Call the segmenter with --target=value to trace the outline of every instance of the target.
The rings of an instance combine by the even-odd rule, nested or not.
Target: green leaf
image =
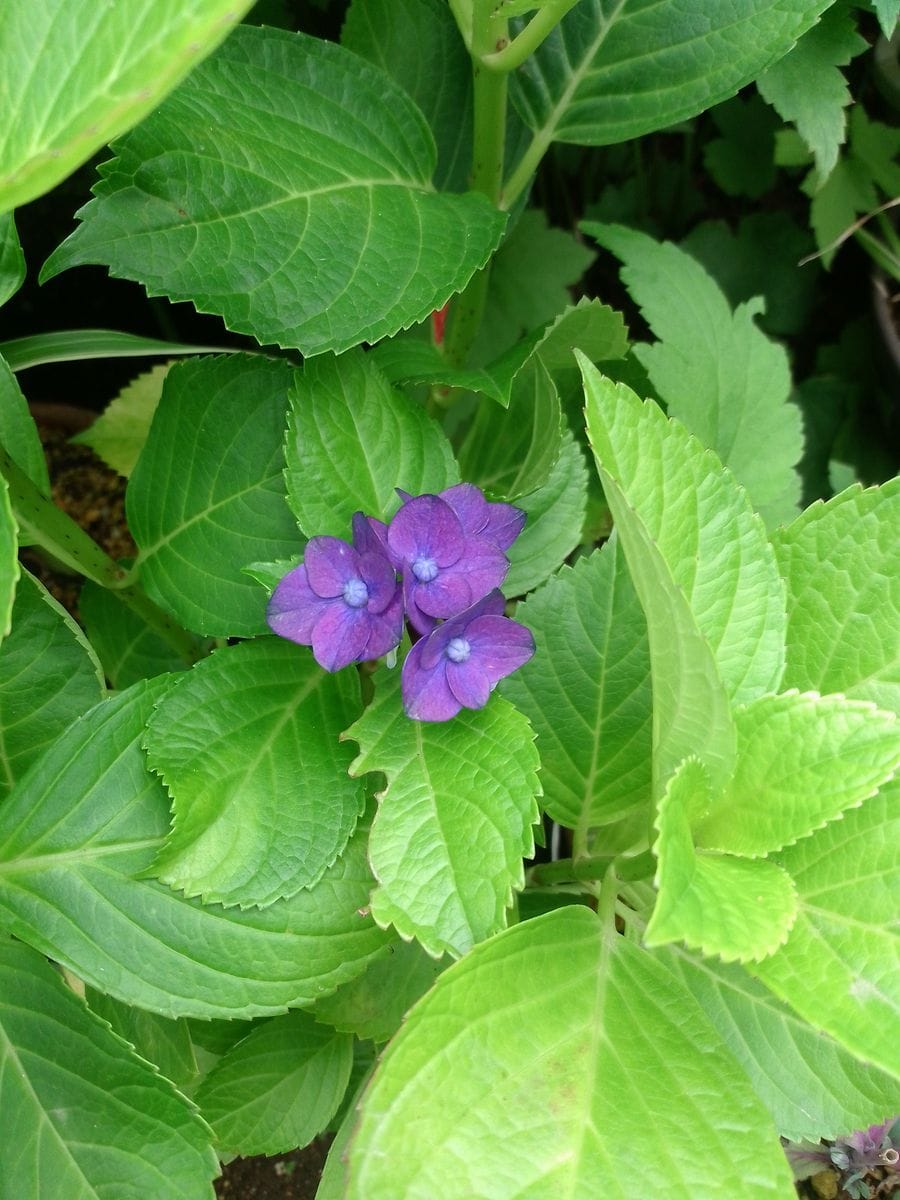
[[[135,569],[147,593],[189,630],[212,636],[250,636],[265,631],[265,596],[240,570],[243,562],[291,555],[298,538],[284,494],[282,441],[291,371],[287,364],[275,360],[239,355],[179,363],[169,372],[144,451],[131,476],[126,496],[127,518],[139,551]]]
[[[171,356],[213,353],[232,353],[227,347],[202,346],[163,341],[110,330],[81,329],[40,334],[14,339],[0,343],[0,351],[14,372],[49,363],[124,357]]]
[[[729,854],[707,853],[695,848],[691,830],[691,814],[708,806],[712,795],[708,773],[700,760],[690,757],[674,773],[659,807],[656,825],[660,835],[655,846],[658,863],[656,882],[659,895],[644,938],[650,948],[679,940],[709,956],[718,955],[724,961],[761,959],[775,951],[787,936],[797,912],[796,890],[788,873],[770,861],[741,858]]]
[[[540,744],[543,808],[552,819],[575,830],[581,845],[590,829],[616,820],[641,807],[649,807],[651,796],[651,713],[650,658],[645,620],[616,539],[565,569],[517,608],[516,619],[532,629],[536,646],[535,657],[502,683],[501,692],[531,720]]]
[[[837,162],[839,148],[845,139],[846,122],[845,109],[852,100],[841,67],[867,48],[867,42],[858,31],[856,13],[848,3],[836,3],[824,12],[819,22],[807,31],[788,54],[773,65],[757,79],[757,86],[764,99],[773,106],[784,121],[793,123],[815,158],[817,175],[823,182]]]
[[[361,750],[351,769],[354,774],[379,770],[387,779],[369,840],[369,860],[379,885],[371,896],[371,910],[379,925],[393,924],[404,939],[416,937],[435,958],[446,952],[458,956],[503,927],[514,890],[524,886],[522,859],[534,853],[533,826],[539,816],[535,796],[541,793],[535,772],[539,762],[529,721],[505,701],[495,696],[483,710],[462,710],[453,720],[434,724],[411,721],[404,713],[400,701],[399,671],[382,671],[373,703],[344,735],[358,742]]]
[[[547,480],[542,486],[516,499],[516,505],[527,513],[525,527],[507,552],[511,567],[503,584],[504,594],[513,597],[523,595],[545,581],[555,569],[559,567],[580,542],[586,515],[588,481],[584,454],[569,429],[564,428],[560,455]]]
[[[36,425],[29,411],[27,402],[13,374],[5,360],[0,356],[0,441],[13,460],[43,494],[49,497],[51,491],[46,460]]]
[[[161,674],[183,670],[189,665],[162,636],[149,627],[133,610],[125,605],[108,589],[86,580],[79,594],[79,614],[91,645],[113,690],[122,690],[143,679],[148,679]],[[196,657],[202,652],[202,643],[197,639]]]
[[[800,911],[786,943],[778,952],[754,967],[754,974],[814,1027],[825,1030],[857,1057],[900,1078],[900,1041],[891,1035],[900,1018],[900,862],[896,850],[900,836],[900,782],[894,780],[863,805],[776,856],[776,861],[793,876],[799,893]]]
[[[777,118],[755,95],[746,100],[736,97],[713,109],[711,116],[721,135],[708,141],[703,150],[703,162],[706,170],[720,188],[730,196],[745,196],[756,200],[774,187],[776,180],[774,159]]]
[[[691,993],[743,1069],[773,1119],[780,1135],[792,1140],[834,1138],[848,1130],[865,1128],[895,1111],[897,1095],[896,1081],[870,1064],[859,1061],[831,1037],[811,1027],[740,966],[707,961],[677,947],[656,950],[653,954]]]
[[[295,374],[285,450],[288,501],[304,533],[349,538],[352,516],[357,510],[386,521],[400,504],[395,488],[399,486],[413,494],[438,491],[460,480],[449,442],[438,424],[414,401],[392,388],[371,357],[358,350],[336,358],[331,355],[305,363],[302,373]]]
[[[5,304],[19,289],[24,280],[26,272],[24,255],[18,237],[13,214],[8,212],[0,216],[0,305]]]
[[[184,1018],[172,1019],[124,1004],[91,988],[85,988],[85,999],[90,1009],[110,1025],[115,1033],[131,1045],[141,1057],[154,1065],[166,1079],[170,1080],[182,1091],[189,1094],[201,1075],[188,1021]]]
[[[8,485],[4,476],[0,472],[0,641],[10,632],[16,585],[19,575],[17,528],[10,501]]]
[[[219,1164],[208,1143],[208,1131],[189,1102],[94,1015],[65,985],[59,973],[32,949],[0,934],[0,1107],[5,1115],[0,1140],[3,1161],[3,1190],[9,1197],[65,1196],[71,1200],[93,1200],[97,1197],[151,1196],[164,1200],[214,1196],[211,1183]]]
[[[365,861],[365,832],[360,830],[317,886],[262,910],[226,909],[189,900],[156,881],[142,878],[164,841],[169,826],[169,807],[162,783],[147,770],[140,740],[154,703],[170,683],[161,679],[141,684],[96,706],[58,738],[0,807],[0,922],[12,933],[73,971],[81,980],[124,1001],[165,1015],[234,1018],[275,1014],[291,1006],[308,1005],[360,971],[388,939],[362,911],[373,882]]]
[[[353,1038],[319,1025],[309,1013],[292,1012],[257,1025],[248,1036],[227,1052],[205,1078],[194,1098],[216,1135],[218,1153],[226,1158],[236,1155],[272,1155],[303,1146],[324,1129],[336,1111],[346,1089],[353,1060]]]
[[[25,571],[18,583],[12,614],[11,632],[0,645],[0,802],[56,737],[70,726],[71,722],[99,700],[104,690],[103,674],[92,649],[80,628],[38,581]]]
[[[768,0],[744,0],[725,6],[684,7],[674,0],[624,0],[612,9],[601,0],[580,0],[511,81],[514,103],[543,146],[555,141],[599,146],[627,140],[682,121],[728,98],[784,54],[828,6],[829,0],[792,0],[780,5]]]
[[[166,883],[206,902],[265,906],[315,884],[345,848],[364,806],[363,786],[347,775],[353,751],[338,743],[338,736],[357,715],[361,705],[357,672],[325,673],[305,650],[281,639],[266,638],[220,649],[182,676],[158,705],[148,725],[145,743],[150,767],[160,775],[173,799],[174,826],[151,871]]]
[[[791,693],[764,697],[736,711],[737,758],[734,776],[692,823],[694,838],[702,847],[751,856],[765,855],[811,833],[869,797],[900,768],[900,725],[893,713],[881,711],[868,702],[833,696]]]
[[[90,446],[99,457],[122,476],[128,478],[131,474],[146,440],[170,364],[160,364],[137,376],[109,403],[102,414],[86,429],[72,438],[73,442]]]
[[[711,769],[714,786],[722,785],[731,772],[736,748],[730,706],[775,689],[784,666],[784,589],[762,526],[732,475],[676,421],[666,420],[656,403],[642,403],[626,386],[613,384],[583,362],[587,404],[587,427],[605,491],[648,625],[654,693],[654,797],[660,798],[667,777],[687,755],[699,754]]]
[[[561,453],[563,425],[560,398],[552,377],[538,356],[518,374],[513,382],[508,409],[504,409],[483,399],[458,453],[460,469],[464,477],[494,496],[512,500],[545,484]]]
[[[533,1200],[564,1196],[569,1200],[630,1200],[637,1195],[633,1147],[645,1146],[652,1130],[653,1177],[664,1175],[666,1195],[693,1198],[749,1194],[786,1200],[794,1194],[787,1164],[771,1122],[743,1074],[686,990],[634,943],[605,931],[594,912],[572,905],[514,927],[478,947],[444,973],[410,1015],[383,1055],[363,1099],[361,1118],[351,1143],[348,1200],[411,1200],[415,1196],[440,1196],[442,1200]]]
[[[201,311],[221,314],[229,328],[312,355],[377,340],[424,319],[463,287],[498,245],[507,219],[480,194],[439,194],[429,182],[435,166],[435,147],[425,119],[404,91],[384,73],[337,45],[275,29],[245,26],[236,30],[217,54],[200,66],[141,126],[115,144],[116,158],[104,166],[95,199],[81,212],[82,224],[44,265],[43,279],[74,265],[101,261],[115,276],[140,280],[151,294],[192,301]]]
[[[575,306],[569,305],[541,330],[536,330],[484,367],[456,368],[449,364],[441,351],[434,343],[411,337],[395,339],[381,343],[374,351],[374,357],[390,381],[461,388],[489,396],[505,408],[509,406],[513,385],[518,375],[537,356],[551,373],[575,367],[572,351],[577,347],[593,362],[621,358],[628,348],[627,332],[621,314],[596,300],[583,297]]]
[[[870,0],[871,5],[876,13],[884,37],[889,39],[894,33],[900,14],[900,0]]]
[[[530,333],[552,321],[571,304],[570,288],[575,286],[597,256],[570,232],[549,226],[547,216],[541,208],[524,211],[492,260],[486,307],[479,336],[476,340],[471,356],[476,365],[490,362]]]
[[[787,528],[776,532],[773,542],[788,593],[787,657],[784,685],[870,700],[882,708],[900,713],[900,546],[896,535],[900,518],[900,478],[879,487],[862,491],[857,484],[826,503],[813,504]]]
[[[30,0],[6,0],[0,38],[0,59],[6,67],[5,118],[0,144],[0,212],[15,208],[51,189],[105,144],[155,109],[163,96],[224,38],[250,6],[249,0],[135,0],[128,4],[97,7],[92,0],[48,0],[36,7]]]
[[[317,1003],[314,1010],[316,1018],[338,1030],[380,1043],[388,1041],[401,1025],[404,1016],[413,1003],[429,990],[438,976],[450,964],[447,956],[437,961],[426,953],[418,943],[398,941],[387,947],[384,954],[373,960],[365,972],[341,987],[331,996]]]
[[[731,311],[725,296],[699,263],[671,243],[658,243],[647,235],[624,227],[584,223],[582,228],[623,262],[622,278],[659,341],[649,346],[636,346],[634,351],[670,414],[683,423],[707,448],[712,449],[748,491],[751,503],[770,525],[795,517],[802,483],[794,468],[803,451],[801,414],[789,400],[791,380],[786,350],[763,335],[753,321],[761,306],[757,298]]]
[[[472,159],[472,66],[449,6],[442,0],[357,0],[349,6],[341,32],[342,44],[381,69],[405,90],[426,118],[437,146],[437,164],[433,177],[434,186],[441,191],[465,192]]]

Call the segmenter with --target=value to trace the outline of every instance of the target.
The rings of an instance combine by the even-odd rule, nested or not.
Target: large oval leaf
[[[0,212],[17,207],[49,190],[108,141],[141,119],[207,53],[213,49],[251,6],[251,0],[127,0],[123,3],[97,4],[95,0],[4,0],[0,37],[0,58],[4,72],[4,118],[0,132]]]
[[[83,223],[46,263],[43,278],[80,263],[104,262],[114,275],[142,281],[151,293],[194,302],[200,310],[222,315],[229,327],[310,355],[376,340],[422,320],[460,290],[500,242],[506,220],[481,194],[438,195],[430,184],[436,156],[430,129],[411,99],[389,76],[339,46],[275,29],[244,27],[189,77],[157,112],[114,147],[118,157],[106,164],[93,201],[80,213]]]

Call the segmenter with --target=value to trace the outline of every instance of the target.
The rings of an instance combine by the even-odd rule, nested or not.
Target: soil
[[[225,1167],[222,1175],[215,1183],[216,1195],[223,1200],[314,1200],[332,1137],[319,1137],[303,1149],[294,1151],[289,1154],[271,1157],[256,1157],[234,1160]]]

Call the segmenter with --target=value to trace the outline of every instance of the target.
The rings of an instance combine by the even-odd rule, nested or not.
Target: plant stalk
[[[508,72],[522,65],[537,49],[570,9],[574,7],[578,0],[549,0],[533,17],[514,39],[503,47],[485,55],[481,61],[490,70]],[[497,6],[498,13],[502,15],[504,6],[502,2]]]

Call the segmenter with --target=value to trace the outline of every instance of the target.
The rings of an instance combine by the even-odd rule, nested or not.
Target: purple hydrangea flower
[[[477,536],[492,543],[502,550],[506,551],[523,529],[527,513],[512,504],[487,501],[482,491],[472,483],[461,483],[437,493],[438,497],[448,503],[459,519],[465,533],[470,536]],[[397,492],[406,503],[413,497],[398,488]]]
[[[374,531],[360,512],[353,517],[353,545],[331,536],[312,537],[307,545],[303,562],[281,579],[270,600],[266,620],[274,633],[312,648],[315,659],[324,669],[334,672],[353,662],[379,657],[398,645],[402,632],[403,612],[402,593],[394,571]]]
[[[531,659],[535,648],[532,634],[527,628],[503,615],[504,599],[499,590],[494,590],[463,612],[445,621],[428,636],[422,638],[412,647],[403,665],[401,679],[404,708],[408,716],[416,720],[435,722],[449,720],[464,707],[478,709],[484,706],[497,682]]]
[[[502,583],[509,566],[505,553],[496,543],[479,536],[469,535],[451,505],[432,493],[410,499],[402,505],[388,527],[387,542],[391,561],[402,571],[404,604],[408,621],[420,634],[429,632],[439,619],[455,616]]]

